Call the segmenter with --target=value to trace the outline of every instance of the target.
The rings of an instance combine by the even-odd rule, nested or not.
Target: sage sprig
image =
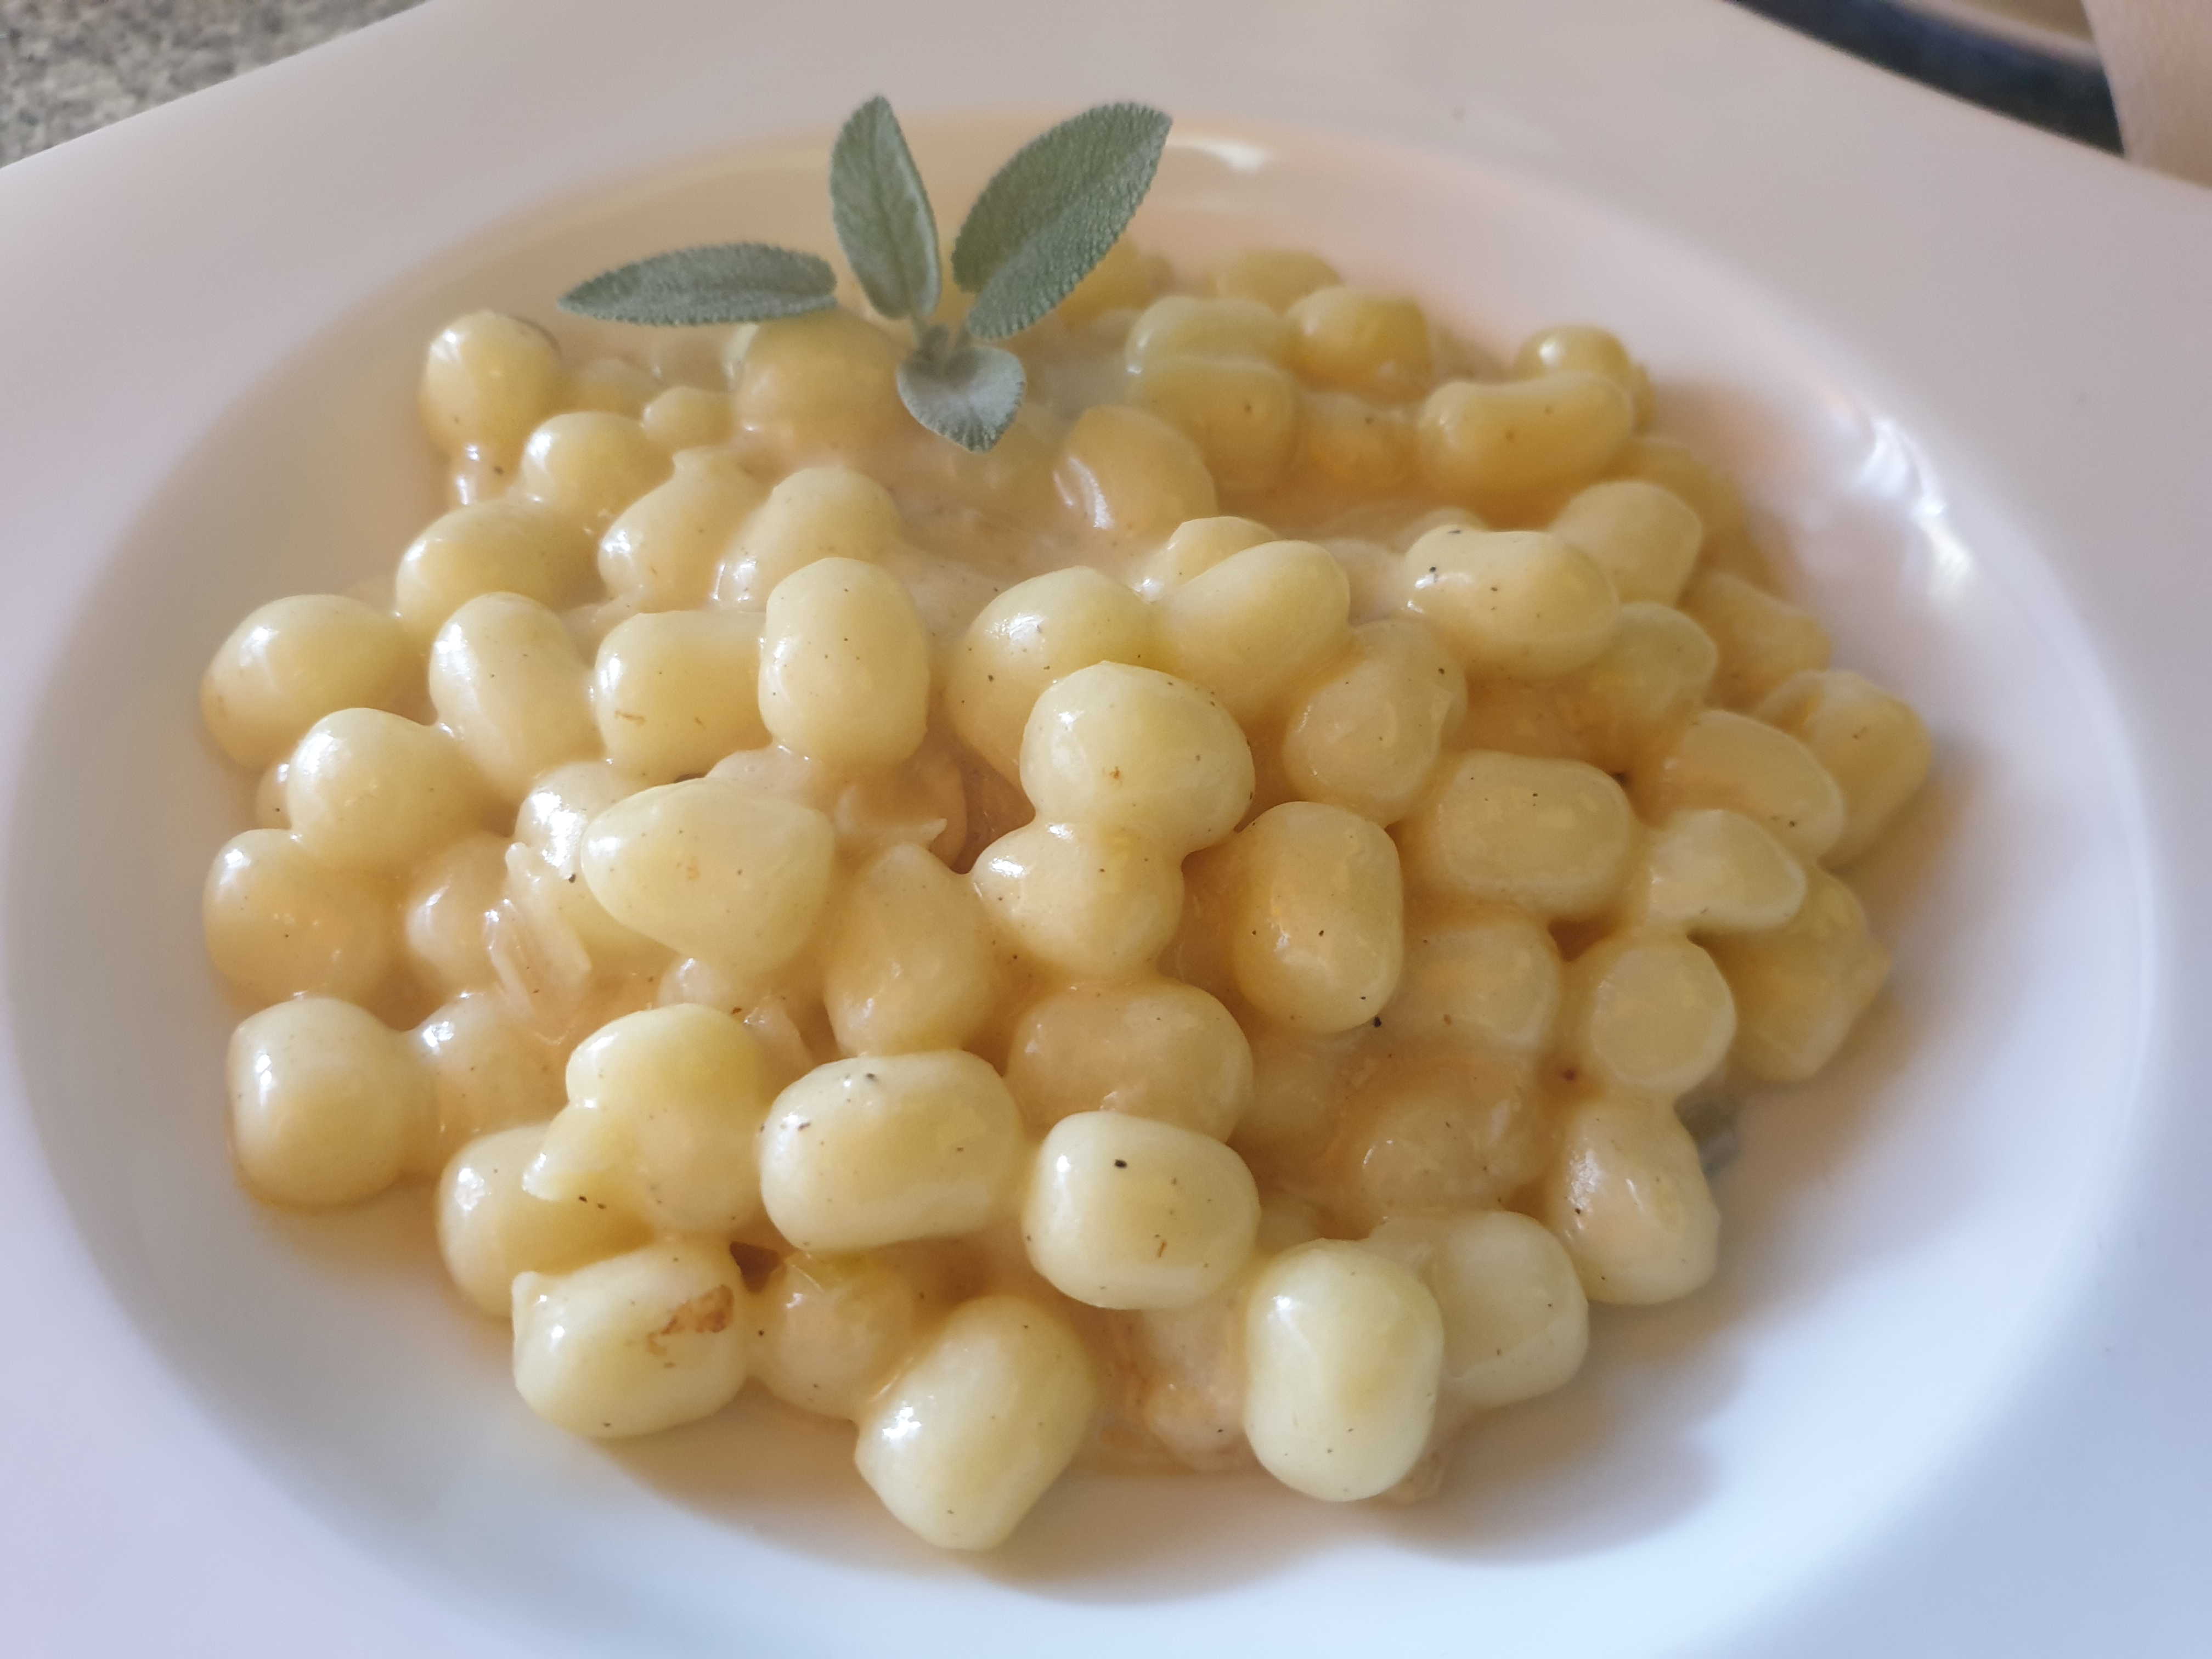
[[[916,165],[888,100],[878,95],[855,111],[842,128],[830,157],[830,182],[833,221],[840,244],[872,307],[889,319],[911,319],[924,325],[935,314],[941,295],[941,270],[935,216]]]
[[[1098,106],[1052,128],[1024,147],[987,184],[954,240],[952,279],[975,300],[958,325],[937,322],[944,279],[936,218],[903,133],[887,100],[879,96],[860,106],[845,123],[831,151],[830,182],[833,223],[846,258],[870,304],[884,318],[909,324],[915,348],[896,374],[902,403],[921,425],[972,452],[992,449],[1012,423],[1026,389],[1020,358],[994,344],[1033,325],[1069,295],[1124,232],[1154,178],[1171,120],[1164,112],[1133,102]],[[664,326],[768,321],[834,306],[835,273],[818,256],[755,242],[677,249],[599,275],[562,296],[561,308],[601,319]]]
[[[1152,181],[1169,129],[1170,118],[1144,105],[1124,103],[1097,106],[1048,131],[1025,146],[996,173],[974,204],[956,240],[952,262],[956,283],[977,297],[966,326],[977,338],[1001,339],[1030,326],[1065,298],[1106,254],[1130,222]]]
[[[757,242],[696,246],[668,252],[605,272],[568,291],[559,302],[562,309],[601,319],[660,326],[725,325],[793,316],[835,305],[836,275],[827,261],[811,254]]]

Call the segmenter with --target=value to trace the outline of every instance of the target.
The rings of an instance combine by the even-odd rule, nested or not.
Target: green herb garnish
[[[603,273],[573,289],[558,301],[562,309],[601,319],[661,326],[726,325],[798,315],[834,305],[835,274],[827,262],[814,255],[755,242],[696,246],[666,252]]]
[[[858,108],[844,125],[830,155],[832,218],[842,249],[871,305],[884,317],[911,325],[915,349],[897,371],[897,386],[907,410],[927,428],[973,452],[992,449],[1014,420],[1026,387],[1020,359],[991,344],[1034,325],[1072,292],[1121,237],[1152,181],[1171,120],[1164,112],[1133,102],[1098,106],[1052,128],[1024,147],[985,186],[955,240],[951,266],[955,281],[975,301],[958,326],[935,323],[943,284],[936,217],[902,131],[888,101],[880,95]],[[794,316],[834,306],[835,273],[818,256],[755,242],[678,249],[610,270],[573,289],[559,301],[562,309],[606,320],[665,326],[738,324]]]

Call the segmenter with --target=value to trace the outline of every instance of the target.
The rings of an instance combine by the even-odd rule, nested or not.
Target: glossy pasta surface
[[[1313,254],[1258,248],[1185,274],[1122,244],[1061,309],[1017,339],[1031,395],[995,450],[970,455],[921,429],[898,402],[896,331],[843,308],[580,362],[527,321],[479,312],[431,343],[420,404],[453,507],[357,592],[272,599],[221,645],[202,685],[213,738],[257,778],[255,821],[216,853],[204,893],[207,948],[244,1015],[229,1048],[230,1137],[240,1181],[263,1202],[313,1210],[365,1201],[398,1181],[434,1182],[439,1244],[461,1310],[511,1322],[517,1389],[550,1422],[594,1438],[649,1433],[721,1411],[749,1388],[854,1425],[857,1471],[900,1522],[944,1548],[993,1547],[1072,1463],[1262,1468],[1312,1499],[1422,1496],[1466,1425],[1574,1376],[1595,1304],[1668,1302],[1705,1283],[1725,1237],[1683,1104],[1813,1076],[1844,1044],[1889,967],[1842,868],[1877,843],[1928,774],[1929,733],[1906,702],[1832,660],[1820,623],[1773,587],[1742,502],[1719,468],[1653,431],[1668,404],[1622,341],[1587,324],[1552,328],[1492,360],[1398,295],[1351,288]]]

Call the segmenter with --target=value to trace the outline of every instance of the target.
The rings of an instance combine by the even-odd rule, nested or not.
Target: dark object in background
[[[1735,0],[1736,3],[1875,64],[1987,108],[2115,153],[2122,149],[2117,116],[2106,76],[2095,67],[2069,63],[1879,0]]]

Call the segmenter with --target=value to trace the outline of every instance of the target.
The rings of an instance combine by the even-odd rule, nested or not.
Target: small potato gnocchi
[[[1413,879],[1455,897],[1516,904],[1546,917],[1581,917],[1604,910],[1619,889],[1638,838],[1639,826],[1627,798],[1613,778],[1578,761],[1534,758],[1495,751],[1477,751],[1461,757],[1401,827],[1400,837]]]
[[[437,1222],[440,1251],[449,1274],[461,1293],[486,1315],[506,1319],[511,1311],[514,1282],[523,1273],[560,1274],[643,1245],[651,1240],[651,1228],[629,1213],[597,1204],[549,1201],[527,1191],[523,1179],[544,1139],[542,1125],[529,1124],[483,1135],[459,1149],[445,1166],[439,1185]]]
[[[1155,961],[1176,931],[1183,902],[1183,880],[1173,851],[1139,832],[1092,823],[1032,823],[999,839],[977,857],[970,878],[996,928],[1010,963],[1018,973],[1050,973],[1076,979],[1118,980],[1142,972]]]
[[[601,742],[614,766],[658,784],[703,775],[730,753],[764,746],[770,738],[755,691],[762,653],[763,619],[755,613],[672,610],[635,616],[613,628],[601,642],[593,671],[592,706]]]
[[[1162,617],[1165,664],[1173,673],[1212,690],[1237,719],[1249,727],[1273,713],[1291,689],[1335,656],[1348,637],[1349,585],[1341,566],[1327,550],[1311,542],[1278,541],[1236,551],[1168,593]]]
[[[1293,801],[1272,809],[1240,834],[1232,850],[1234,891],[1227,920],[1231,967],[1238,989],[1255,1007],[1288,1024],[1322,1032],[1347,1030],[1378,1016],[1395,990],[1403,960],[1403,897],[1398,852],[1386,834],[1364,817],[1325,804]]]
[[[756,1302],[757,1338],[750,1357],[751,1370],[768,1390],[787,1404],[825,1416],[855,1419],[907,1358],[924,1323],[925,1292],[882,1254],[843,1255],[793,1251],[780,1262]]]
[[[1323,1240],[1293,1247],[1263,1268],[1248,1292],[1245,1337],[1248,1379],[1243,1427],[1261,1464],[1284,1483],[1311,1497],[1339,1502],[1376,1496],[1409,1474],[1430,1439],[1443,1376],[1445,1329],[1437,1299],[1413,1272],[1389,1255],[1365,1245]]]
[[[768,974],[781,967],[808,944],[827,903],[835,860],[835,831],[825,816],[811,807],[717,778],[703,778],[647,789],[616,803],[590,821],[579,864],[592,894],[617,921],[682,954],[726,964],[742,974]]]
[[[800,1248],[819,1252],[864,1250],[908,1240],[964,1237],[1005,1214],[1014,1193],[1023,1137],[1019,1110],[998,1073],[976,1056],[959,1051],[832,1061],[811,1072],[778,1096],[760,1133],[760,1193],[777,1231]]]
[[[548,1201],[613,1208],[632,1214],[659,1233],[738,1233],[760,1212],[762,1183],[756,1143],[771,1101],[767,1059],[753,1036],[732,1015],[692,1003],[629,1013],[604,1025],[570,1055],[566,1072],[567,1102],[544,1127],[538,1152],[522,1180],[526,1192]]]
[[[222,647],[202,678],[201,702],[204,720],[215,740],[235,762],[258,769],[282,759],[317,720],[349,708],[393,709],[416,689],[419,650],[399,618],[353,598],[305,593],[274,601],[248,614]]]
[[[574,523],[541,505],[503,495],[457,508],[430,525],[402,556],[395,578],[395,605],[399,620],[421,649],[427,649],[453,612],[471,600],[489,593],[510,592],[558,610],[592,596],[593,557],[591,538]],[[372,701],[354,697],[349,706]]]
[[[1619,623],[1620,599],[1611,580],[1595,561],[1562,538],[1543,532],[1489,532],[1446,525],[1424,535],[1405,555],[1411,608],[1429,621],[1470,674],[1514,679],[1545,679],[1593,662],[1611,644]]]
[[[1089,1306],[1119,1309],[1177,1308],[1200,1303],[1225,1285],[1249,1257],[1261,1215],[1254,1177],[1235,1152],[1195,1131],[1121,1112],[1076,1113],[1055,1124],[1038,1149],[1023,1218],[1024,1241],[1031,1263],[1058,1291]]]
[[[1099,1394],[1094,1367],[1081,1340],[1063,1316],[1024,1297],[985,1296],[963,1304],[918,1352],[860,1419],[856,1458],[860,1474],[896,1516],[927,1541],[946,1548],[982,1551],[1001,1542],[1073,1459],[1090,1426]]]
[[[1243,735],[1218,698],[1187,681],[1134,665],[1104,661],[1077,671],[1043,692],[1033,706],[1024,731],[1020,780],[1024,793],[1042,816],[1051,821],[1121,826],[1143,832],[1176,853],[1185,854],[1219,842],[1236,827],[1251,802],[1256,774]]]
[[[514,1370],[517,1389],[536,1412],[558,1426],[587,1437],[614,1438],[649,1433],[711,1414],[735,1397],[746,1378],[748,1326],[744,1282],[723,1241],[714,1237],[672,1237],[562,1273],[520,1272],[513,1282]]]
[[[308,996],[275,1004],[239,1025],[229,1046],[230,1140],[239,1171],[249,1188],[268,1201],[302,1208],[323,1208],[359,1202],[382,1191],[400,1176],[416,1145],[433,1131],[428,1073],[402,1037],[354,1003],[331,997]]]
[[[901,395],[903,327],[840,305],[756,324],[625,334],[598,324],[582,362],[529,320],[474,312],[430,343],[419,403],[450,506],[402,550],[383,598],[302,593],[252,611],[207,665],[201,708],[253,814],[216,853],[201,896],[208,959],[238,1007],[228,1068],[229,1146],[244,1188],[269,1205],[319,1211],[431,1183],[438,1255],[468,1316],[507,1321],[516,1390],[548,1424],[592,1439],[654,1433],[768,1396],[851,1437],[859,1474],[898,1523],[944,1550],[996,1547],[1071,1465],[1250,1468],[1324,1503],[1425,1496],[1463,1428],[1570,1382],[1607,1308],[1692,1296],[1722,1261],[1714,1103],[1818,1074],[1880,994],[1890,961],[1841,870],[1877,849],[1929,778],[1937,744],[1906,701],[1844,666],[1813,611],[1767,582],[1760,525],[1723,470],[1664,431],[1668,398],[1618,336],[1579,322],[1475,344],[1409,296],[1297,249],[1246,248],[1187,278],[1124,238],[1053,311],[1001,343],[1021,362],[1028,401],[988,453],[957,447],[918,426]],[[978,302],[948,288],[938,324]]]
[[[1006,1068],[1006,1079],[1030,1124],[1044,1129],[1078,1112],[1104,1109],[1159,1120],[1226,1140],[1251,1098],[1253,1064],[1249,1042],[1235,1017],[1216,998],[1182,981],[1153,975],[1108,983],[1079,984],[1052,993],[1022,1012],[1013,1028]]]
[[[1719,1218],[1692,1138],[1668,1106],[1648,1097],[1601,1093],[1571,1104],[1565,1112],[1559,1150],[1541,1182],[1539,1217],[1563,1243],[1589,1298],[1595,1302],[1638,1304],[1668,1301],[1690,1293],[1709,1279],[1716,1266]]]
[[[1577,1372],[1588,1346],[1589,1305],[1571,1260],[1558,1237],[1533,1218],[1510,1210],[1481,1210],[1440,1219],[1404,1218],[1385,1222],[1370,1237],[1370,1243],[1416,1271],[1437,1300],[1443,1324],[1445,1349],[1438,1407],[1456,1415],[1504,1407],[1559,1388]]]

